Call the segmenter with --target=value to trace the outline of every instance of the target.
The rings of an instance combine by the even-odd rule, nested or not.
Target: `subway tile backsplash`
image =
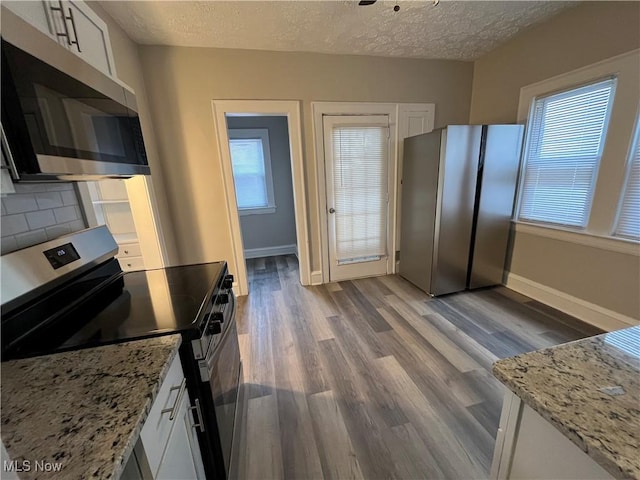
[[[0,229],[2,254],[57,238],[65,234],[86,228],[86,224],[81,212],[79,199],[73,183],[42,183],[40,184],[15,184],[16,193],[4,196],[1,200],[2,211]]]

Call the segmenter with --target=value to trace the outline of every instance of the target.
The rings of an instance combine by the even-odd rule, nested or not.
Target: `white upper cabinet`
[[[13,0],[1,2],[4,6],[72,52],[79,56],[88,63],[111,77],[116,78],[115,65],[106,23],[82,0],[26,1]]]

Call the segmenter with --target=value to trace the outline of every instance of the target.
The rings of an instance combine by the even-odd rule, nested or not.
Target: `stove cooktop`
[[[226,272],[226,262],[210,263],[180,266],[154,270],[130,272],[117,276],[98,292],[90,292],[101,279],[99,272],[73,282],[30,307],[34,323],[43,312],[58,309],[62,311],[45,325],[22,337],[7,351],[3,353],[3,360],[33,356],[127,341],[172,333],[182,333],[195,337],[199,335],[203,316],[214,289]],[[15,329],[23,328],[30,322],[3,318],[3,336],[16,337]],[[64,304],[83,296],[87,297],[68,311],[64,311]],[[105,267],[105,275],[114,275]]]

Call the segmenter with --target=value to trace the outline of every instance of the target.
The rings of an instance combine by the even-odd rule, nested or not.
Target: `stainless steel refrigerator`
[[[455,125],[417,136],[406,138],[404,142],[400,252],[400,275],[433,296],[502,283],[510,232],[510,222],[513,210],[523,136],[523,125],[487,125],[461,126]]]

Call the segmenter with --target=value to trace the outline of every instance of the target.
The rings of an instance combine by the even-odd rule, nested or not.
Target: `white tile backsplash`
[[[47,191],[70,191],[74,190],[73,185],[72,183],[49,183],[51,184],[46,184],[46,187]]]
[[[2,237],[2,254],[57,238],[68,233],[84,229],[86,225],[81,212],[79,199],[75,189],[73,183],[41,183],[25,184],[17,183],[15,187],[16,193],[7,195],[1,198],[2,211],[0,232]]]
[[[55,217],[57,223],[64,223],[74,221],[78,219],[78,213],[75,206],[64,206],[66,207],[57,208],[53,210]]]
[[[26,248],[26,247],[47,241],[47,235],[45,229],[39,229],[15,235],[16,244],[18,249]]]
[[[42,193],[37,193],[35,196],[39,209],[45,209],[62,207],[63,203],[61,195],[61,192],[44,192]]]
[[[46,192],[49,184],[45,183],[18,183],[14,185],[16,193],[29,193],[42,192]]]
[[[1,234],[3,237],[6,236],[13,235],[24,232],[30,230],[26,220],[24,214],[17,214],[15,215],[8,215],[2,216],[2,223]]]
[[[64,206],[65,205],[77,205],[78,201],[77,195],[76,195],[75,191],[71,190],[72,191],[64,191],[60,192],[61,198]]]
[[[63,235],[67,234],[71,232],[71,228],[69,223],[60,224],[45,228],[47,238],[50,239],[57,238]],[[80,229],[84,228],[84,224],[83,224]]]
[[[2,203],[4,206],[7,214],[13,214],[34,211],[39,209],[37,201],[33,194],[10,194],[2,198]]]
[[[49,210],[42,210],[33,212],[29,212],[25,214],[26,219],[29,226],[29,230],[33,230],[42,228],[53,225],[57,223],[53,210],[47,209]]]

